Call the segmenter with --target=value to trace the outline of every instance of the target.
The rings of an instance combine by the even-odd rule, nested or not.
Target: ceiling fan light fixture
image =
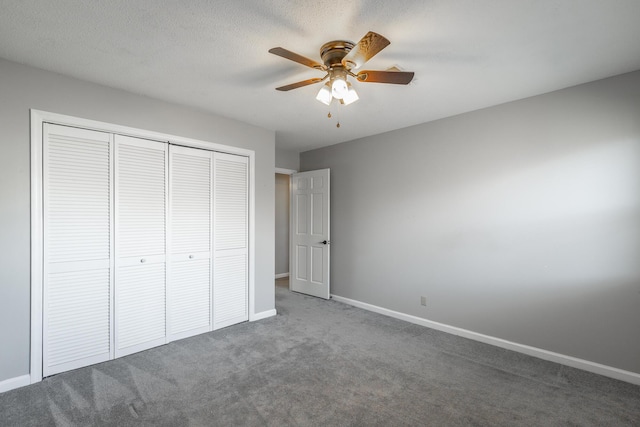
[[[332,100],[332,91],[330,87],[328,82],[327,84],[323,85],[316,97],[316,99],[326,105],[330,105],[330,104]]]
[[[390,44],[389,40],[377,33],[369,31],[357,44],[346,40],[336,40],[325,43],[320,49],[321,63],[315,61],[280,47],[271,48],[269,52],[276,55],[314,69],[326,72],[324,78],[313,78],[275,88],[279,91],[287,91],[328,80],[318,93],[315,98],[326,105],[330,105],[335,97],[342,105],[348,105],[358,100],[359,96],[351,86],[348,77],[352,77],[358,82],[406,85],[412,81],[415,73],[402,71],[398,66],[387,70],[364,70],[354,73],[354,71],[363,65]]]

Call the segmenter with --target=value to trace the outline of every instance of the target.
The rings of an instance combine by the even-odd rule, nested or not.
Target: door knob
[[[325,241],[319,242],[325,245],[329,244],[331,242],[327,240],[323,240]]]

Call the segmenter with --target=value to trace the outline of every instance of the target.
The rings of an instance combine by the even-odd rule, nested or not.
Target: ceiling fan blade
[[[281,47],[276,47],[269,50],[270,53],[274,54],[293,61],[312,68],[321,70],[325,70],[326,68],[324,65],[305,57],[290,51]]]
[[[356,69],[360,67],[391,43],[390,41],[383,36],[374,32],[369,31],[347,55],[343,58],[342,62],[344,66],[350,69]]]
[[[324,78],[313,78],[311,79],[310,79],[291,84],[283,86],[276,88],[276,90],[281,91],[287,91],[320,82],[324,80]]]
[[[414,72],[386,71],[380,71],[364,70],[357,73],[358,81],[364,82],[379,83],[400,84],[405,85],[411,82],[414,76]]]

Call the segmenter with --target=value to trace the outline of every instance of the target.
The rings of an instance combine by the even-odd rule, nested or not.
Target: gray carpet
[[[255,323],[247,323],[183,340],[116,360],[57,375],[37,384],[0,394],[0,426],[102,425],[231,426],[257,425],[286,426],[376,426],[497,426],[554,426],[558,425],[611,426],[640,425],[640,387],[482,344],[351,307],[340,303],[302,296],[277,286],[278,316]]]

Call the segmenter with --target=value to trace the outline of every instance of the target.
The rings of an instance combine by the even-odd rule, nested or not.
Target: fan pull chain
[[[339,118],[339,114],[338,112],[338,116],[337,120],[338,118],[336,125],[337,128],[340,128],[341,124],[340,126]],[[329,111],[327,115],[327,118],[330,119],[332,118],[332,115],[330,111]]]

